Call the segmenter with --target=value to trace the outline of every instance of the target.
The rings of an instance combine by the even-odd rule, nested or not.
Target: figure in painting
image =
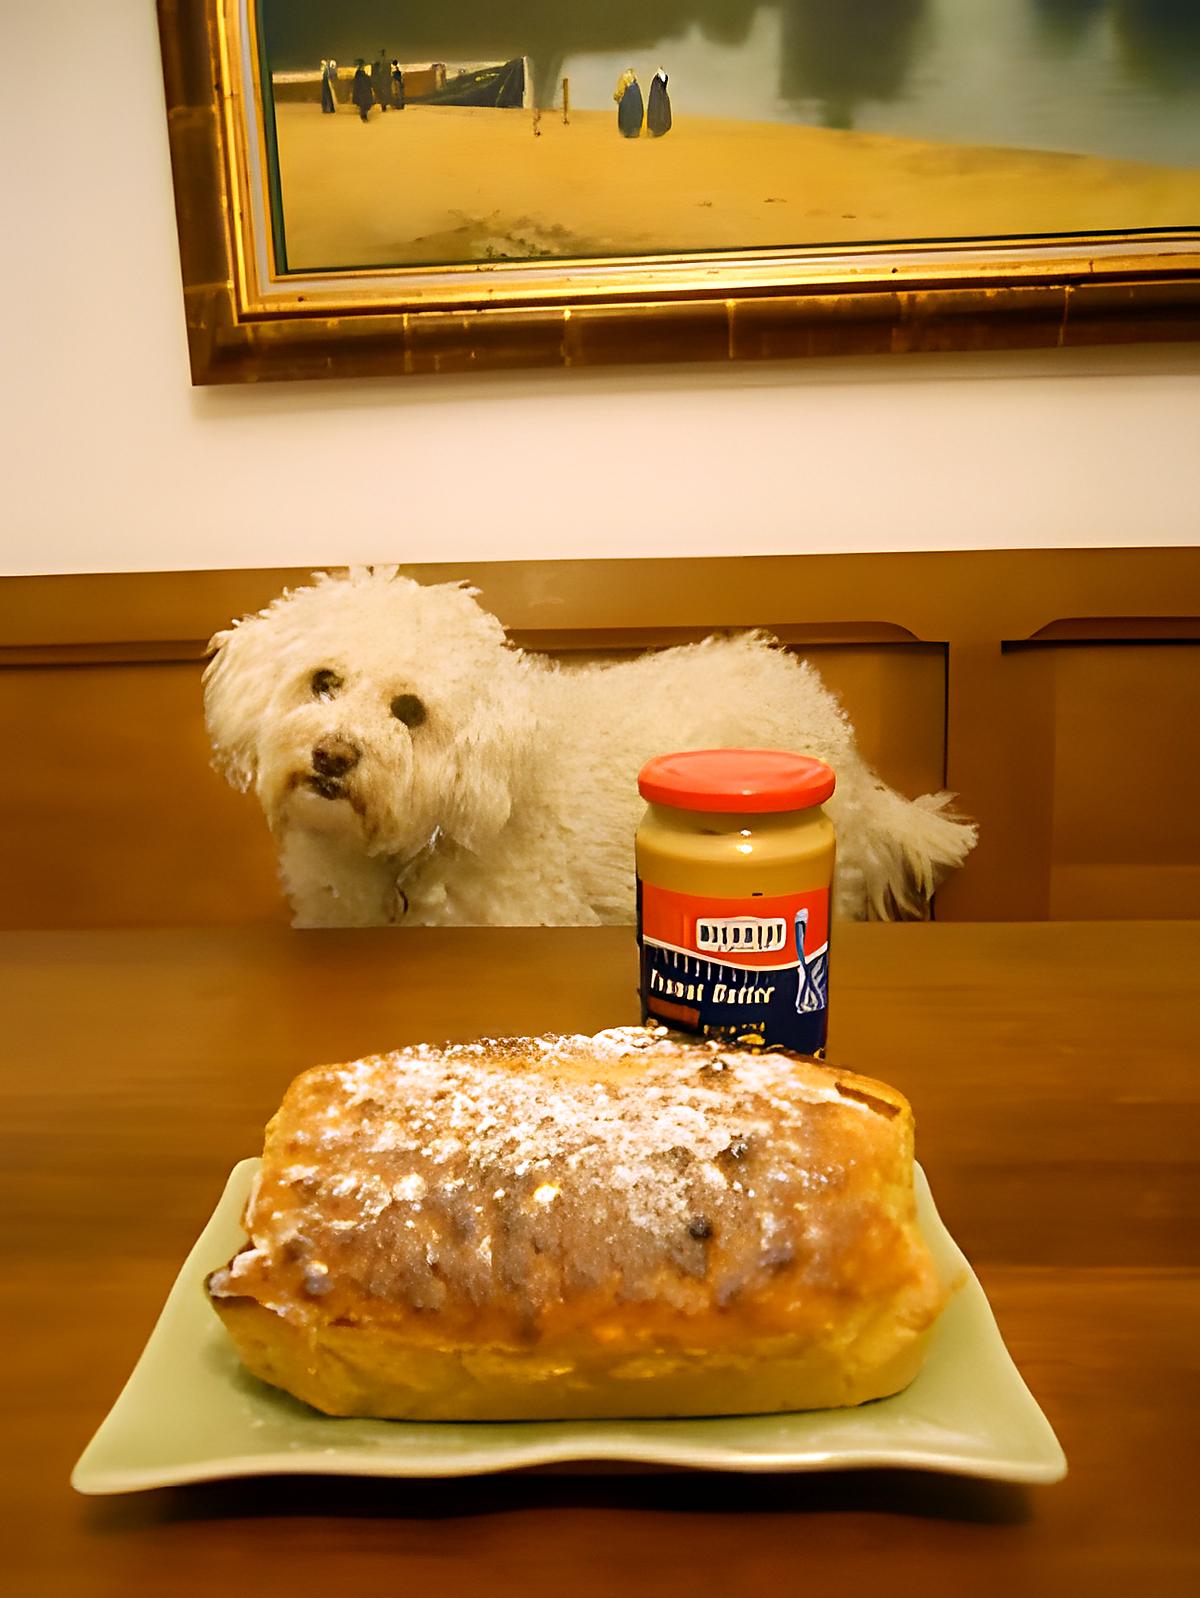
[[[391,61],[391,103],[394,109],[405,109],[405,93],[403,73],[396,58]]]
[[[371,69],[371,84],[376,99],[383,112],[388,111],[391,101],[392,89],[391,70],[385,50],[381,48],[380,52]]]
[[[644,114],[644,101],[634,70],[630,67],[620,77],[613,97],[618,106],[618,130],[624,138],[635,138],[640,135]]]
[[[668,78],[665,70],[660,67],[653,78],[649,92],[646,117],[646,126],[650,137],[663,137],[670,131],[672,126],[672,116],[670,100],[667,88]]]
[[[337,104],[334,86],[336,79],[336,62],[322,60],[321,67],[321,109],[324,114],[332,114],[336,112]]]
[[[357,58],[351,98],[358,109],[362,122],[367,122],[374,99],[370,80],[363,58]]]

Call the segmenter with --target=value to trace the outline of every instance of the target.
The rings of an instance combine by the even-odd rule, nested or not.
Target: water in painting
[[[511,0],[257,0],[261,72],[285,265],[290,272],[502,261],[1193,227],[1200,225],[1200,0]]]

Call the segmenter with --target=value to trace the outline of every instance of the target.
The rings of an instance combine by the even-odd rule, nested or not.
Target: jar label
[[[794,894],[740,898],[714,898],[662,889],[638,879],[638,930],[643,1021],[662,1023],[678,1030],[754,1044],[783,1046],[803,1054],[823,1054],[827,1028],[829,925],[829,888],[823,887]]]

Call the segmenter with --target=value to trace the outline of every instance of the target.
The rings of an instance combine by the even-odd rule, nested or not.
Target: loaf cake
[[[747,1414],[855,1404],[901,1390],[915,1375],[945,1294],[915,1220],[912,1121],[908,1102],[891,1087],[789,1053],[740,1051],[638,1027],[598,1033],[418,1047],[306,1072],[292,1084],[272,1122],[245,1213],[246,1247],[207,1279],[207,1292],[250,1372],[326,1413],[428,1420],[478,1420]]]

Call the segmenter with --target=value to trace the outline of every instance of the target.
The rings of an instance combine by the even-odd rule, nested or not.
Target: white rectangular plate
[[[935,1329],[926,1364],[917,1379],[901,1394],[849,1409],[728,1418],[589,1422],[429,1423],[329,1418],[246,1374],[202,1288],[206,1274],[229,1260],[245,1240],[239,1222],[257,1159],[236,1165],[214,1214],[188,1257],[131,1377],[73,1471],[72,1485],[83,1494],[112,1494],[212,1479],[287,1473],[411,1477],[448,1477],[573,1462],[618,1461],[646,1468],[673,1466],[747,1472],[906,1467],[1028,1483],[1051,1483],[1066,1474],[1065,1455],[1003,1344],[983,1290],[936,1213],[924,1174],[916,1172],[919,1220],[944,1281],[963,1280]]]

